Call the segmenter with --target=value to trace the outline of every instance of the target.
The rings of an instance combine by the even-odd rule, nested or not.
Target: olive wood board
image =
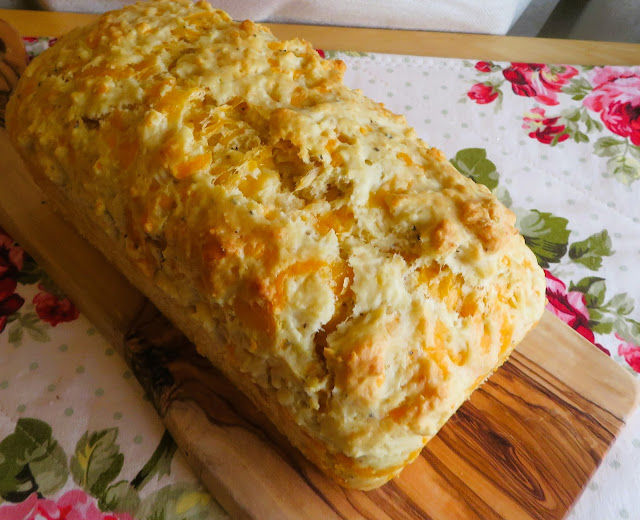
[[[321,474],[296,451],[263,415],[215,369],[195,352],[194,347],[136,290],[108,262],[52,210],[52,205],[35,185],[10,144],[4,129],[0,129],[0,225],[16,238],[49,273],[94,324],[122,353],[148,394],[182,452],[204,484],[234,518],[283,519],[557,519],[565,517],[639,401],[636,382],[629,373],[548,312],[516,350],[510,359],[467,401],[401,476],[372,492],[345,490]]]

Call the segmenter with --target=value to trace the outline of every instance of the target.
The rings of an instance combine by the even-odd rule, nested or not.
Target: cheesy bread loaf
[[[199,352],[225,373],[311,461],[342,485],[366,490],[379,486],[400,472],[479,385],[507,358],[515,346],[541,317],[545,302],[545,276],[514,226],[515,218],[488,190],[459,174],[438,149],[427,147],[401,117],[342,84],[344,63],[320,58],[309,43],[299,40],[279,41],[265,27],[246,21],[239,23],[203,2],[157,0],[105,14],[96,23],[70,32],[28,66],[7,108],[8,134],[42,188],[64,202],[60,211],[194,342]]]

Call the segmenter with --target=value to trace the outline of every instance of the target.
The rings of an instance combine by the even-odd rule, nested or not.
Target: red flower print
[[[614,133],[622,137],[629,137],[632,143],[637,146],[640,146],[640,104],[634,105],[629,102],[623,104],[618,102],[613,102],[606,110],[601,113],[601,118],[604,124]]]
[[[467,94],[467,96],[478,104],[487,104],[492,102],[498,97],[499,93],[494,87],[486,84],[478,83],[473,85]]]
[[[9,316],[10,316],[19,310],[24,303],[24,299],[18,294],[14,293],[17,283],[15,280],[8,278],[0,281],[0,333],[4,330]]]
[[[532,63],[511,63],[511,66],[503,70],[503,75],[512,85],[512,89],[515,94],[521,96],[532,97],[537,101],[546,105],[558,105],[557,94],[568,81],[568,80],[579,73],[574,67],[561,65],[549,67],[548,65]]]
[[[595,342],[594,333],[588,328],[589,314],[586,304],[585,295],[578,291],[571,291],[567,292],[565,284],[545,269],[547,284],[546,294],[548,302],[546,308],[609,356],[609,351],[601,345]]]
[[[17,282],[16,278],[23,267],[24,257],[24,251],[14,243],[13,239],[6,234],[2,228],[0,228],[0,333],[4,330],[8,317],[18,311],[24,303],[24,299],[14,292],[17,286]]]
[[[587,108],[600,113],[602,121],[609,130],[622,137],[628,137],[634,145],[640,146],[640,73],[625,67],[607,67],[595,67],[590,78],[594,88],[584,99],[583,103]]]
[[[569,134],[565,131],[566,127],[562,124],[558,124],[559,117],[549,118],[545,117],[545,110],[539,107],[531,110],[531,112],[525,114],[524,121],[522,128],[529,131],[529,137],[534,138],[544,144],[551,144],[557,135],[556,142],[562,142],[569,138]]]
[[[603,87],[610,87],[619,80],[631,79],[640,77],[640,72],[631,68],[620,66],[605,66],[603,67],[594,67],[590,74],[590,80],[594,88]],[[624,81],[623,83],[616,85],[615,88],[624,88]]]
[[[24,252],[22,248],[16,245],[11,237],[0,227],[0,278],[8,277],[15,278],[22,269],[24,261]]]
[[[492,72],[493,63],[484,61],[478,61],[474,67],[477,70],[484,73],[488,73]]]
[[[104,513],[99,510],[95,503],[94,499],[81,490],[71,490],[62,495],[57,501],[45,498],[38,498],[36,493],[31,494],[27,499],[20,503],[14,504],[7,503],[0,506],[0,519],[5,520],[133,520],[128,513]]]
[[[67,298],[59,298],[55,295],[45,290],[41,283],[38,288],[42,291],[34,296],[33,301],[37,313],[41,320],[48,322],[50,325],[55,326],[59,323],[73,321],[78,317],[79,312],[73,303]]]
[[[640,373],[640,346],[627,342],[620,336],[616,332],[615,337],[621,341],[621,342],[618,348],[618,354],[624,358],[634,371]]]

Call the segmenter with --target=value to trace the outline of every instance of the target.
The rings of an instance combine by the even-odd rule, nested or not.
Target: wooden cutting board
[[[297,452],[254,407],[196,352],[191,344],[160,315],[157,310],[93,249],[51,210],[51,205],[35,186],[9,144],[4,131],[0,130],[0,224],[35,257],[89,318],[122,353],[149,394],[170,432],[202,481],[235,518],[284,519],[559,519],[566,515],[638,403],[638,390],[634,377],[549,313],[500,370],[466,403],[399,478],[372,492],[346,491],[324,477]],[[48,17],[55,16],[59,23],[75,24],[62,14],[5,12],[16,18],[16,26],[31,34],[58,34]],[[450,44],[461,38],[481,38],[474,35],[445,35]],[[423,33],[411,36],[412,43],[435,38]],[[486,41],[475,42],[484,53]],[[403,41],[395,31],[393,41]]]
[[[290,445],[258,410],[199,355],[187,340],[95,250],[51,210],[51,205],[35,186],[8,141],[5,130],[0,130],[0,225],[13,235],[40,263],[106,337],[117,346],[150,396],[166,425],[198,476],[225,508],[236,518],[283,519],[501,519],[560,519],[566,515],[638,403],[638,390],[633,376],[548,312],[506,363],[462,407],[400,477],[373,492],[346,491],[323,476]]]

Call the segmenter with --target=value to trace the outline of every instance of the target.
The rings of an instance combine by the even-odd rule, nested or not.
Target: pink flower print
[[[71,301],[67,298],[59,298],[55,295],[45,290],[43,284],[39,285],[40,292],[34,296],[33,301],[36,312],[41,320],[48,322],[52,327],[62,322],[69,322],[75,320],[79,315],[79,311]]]
[[[27,499],[20,503],[14,504],[3,504],[0,508],[0,519],[5,520],[133,520],[128,513],[103,513],[97,507],[94,499],[81,490],[71,490],[62,495],[57,501],[45,498],[38,498],[36,493],[31,494]]]
[[[634,371],[640,373],[640,346],[627,342],[620,336],[616,333],[615,335],[617,339],[621,341],[620,345],[618,347],[618,354],[624,357],[625,360]]]
[[[492,102],[498,97],[499,93],[493,86],[487,85],[482,83],[478,83],[473,85],[467,94],[467,96],[478,104],[487,104]]]
[[[593,90],[583,100],[583,105],[595,112],[599,112],[603,123],[612,132],[622,137],[629,138],[634,145],[640,146],[640,72],[624,67],[607,67],[594,67],[591,77],[591,81],[594,86]]]
[[[0,228],[0,333],[4,330],[9,316],[18,311],[24,303],[24,299],[19,295],[15,291],[17,287],[17,277],[23,267],[24,259],[24,251],[14,243],[13,239]]]
[[[492,70],[493,64],[490,62],[484,61],[480,61],[475,64],[474,68],[479,71],[484,73],[488,73],[492,72]]]
[[[545,110],[539,107],[532,110],[524,115],[522,128],[529,131],[529,137],[534,138],[544,144],[551,144],[556,138],[556,142],[562,142],[568,139],[569,135],[565,130],[565,125],[558,123],[559,117],[549,118],[545,116]]]
[[[573,67],[564,65],[557,65],[550,67],[548,65],[532,63],[511,63],[511,66],[503,70],[503,75],[512,85],[512,89],[515,94],[521,96],[532,97],[537,101],[546,105],[558,105],[557,95],[573,76],[578,75],[578,70]]]
[[[584,294],[578,291],[567,291],[566,286],[562,281],[552,275],[549,271],[545,269],[545,274],[547,282],[546,294],[548,302],[546,308],[606,354],[610,355],[609,351],[601,345],[595,342],[594,334],[588,326],[588,323],[590,318]]]

